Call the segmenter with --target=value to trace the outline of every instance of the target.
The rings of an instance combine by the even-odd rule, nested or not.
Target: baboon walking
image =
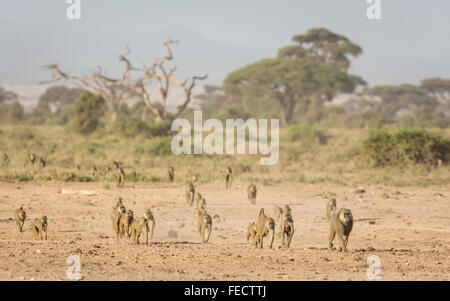
[[[145,239],[145,244],[148,244],[148,239],[149,233],[150,231],[150,240],[152,240],[155,222],[153,215],[150,209],[146,209],[145,216],[138,220],[133,220],[133,221],[131,225],[131,237],[132,241],[136,244],[138,244],[141,242],[139,240],[141,235],[144,235]]]
[[[247,236],[247,240],[248,242],[251,237],[252,241],[252,243],[256,234],[256,224],[254,222],[248,227]]]
[[[119,238],[122,238],[125,233],[129,239],[131,236],[131,223],[133,222],[134,216],[133,211],[129,209],[128,209],[125,214],[121,216],[119,223]]]
[[[15,211],[15,219],[19,232],[23,233],[23,228],[24,222],[26,218],[26,213],[23,208],[24,207],[21,207]]]
[[[38,239],[38,235],[39,236],[41,240],[47,240],[47,217],[45,216],[43,216],[39,219],[35,219],[32,224],[33,235],[35,239]],[[44,237],[43,235],[44,233]]]
[[[195,187],[193,183],[192,182],[188,182],[186,188],[186,203],[190,206],[192,206],[194,201]]]
[[[252,203],[250,204],[255,204],[256,200],[257,190],[256,185],[252,182],[247,188],[248,200]]]
[[[326,208],[326,217],[328,222],[330,222],[331,216],[335,214],[336,210],[336,205],[337,207],[336,201],[337,200],[333,198],[328,201]]]
[[[171,184],[174,180],[174,169],[171,165],[168,169],[168,174],[169,182],[171,182]]]
[[[207,214],[206,210],[202,210],[198,212],[198,231],[200,235],[202,243],[208,242],[212,229],[212,221],[211,216]]]
[[[226,185],[226,189],[227,189],[231,188],[232,176],[232,168],[229,166],[228,166],[225,171],[225,177]]]
[[[333,241],[337,233],[340,244],[339,251],[347,252],[347,247],[349,236],[351,232],[353,225],[353,218],[352,213],[349,209],[341,208],[331,217],[330,226],[330,232],[328,242],[328,249],[332,251],[333,245]]]
[[[273,219],[269,217],[268,217],[264,214],[264,210],[265,209],[261,208],[257,224],[256,225],[256,234],[253,241],[255,247],[263,249],[263,238],[269,234],[269,232],[271,233],[270,244],[271,249],[273,245],[274,235],[275,223]]]
[[[289,248],[294,232],[294,228],[293,221],[290,209],[285,209],[283,218],[282,239],[282,245],[285,247]]]
[[[113,226],[113,230],[117,237],[119,237],[119,223],[122,216],[123,215],[126,213],[126,209],[122,202],[122,198],[119,197],[119,198],[115,207],[114,207],[110,217],[111,217],[112,224]]]

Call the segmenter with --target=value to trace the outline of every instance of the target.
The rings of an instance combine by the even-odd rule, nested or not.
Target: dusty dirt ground
[[[367,280],[367,257],[377,255],[381,259],[381,280],[450,280],[450,186],[430,187],[364,187],[366,193],[356,194],[356,188],[329,184],[291,184],[259,185],[256,205],[248,204],[244,183],[234,183],[230,191],[225,190],[223,183],[200,184],[198,189],[206,199],[209,213],[213,218],[213,231],[208,243],[200,244],[200,238],[196,230],[196,209],[185,205],[184,186],[173,184],[126,185],[122,188],[103,189],[103,183],[0,183],[0,280],[68,280],[66,273],[69,265],[66,261],[69,255],[80,255],[82,280]],[[273,249],[268,249],[268,238],[263,250],[258,250],[246,241],[246,230],[251,221],[256,221],[260,208],[264,207],[267,215],[274,217],[274,208],[289,204],[293,212],[295,231],[290,250],[281,248],[281,240],[276,236]],[[134,245],[127,239],[118,240],[114,236],[109,215],[118,196],[123,197],[126,207],[133,210],[136,218],[142,216],[146,208],[152,208],[156,221],[155,233],[152,245]],[[349,253],[326,250],[328,227],[325,217],[325,206],[330,196],[337,198],[338,206],[352,209],[355,221],[349,242]],[[32,240],[31,221],[43,214],[47,215],[49,220],[48,241]],[[13,218],[15,209],[22,205],[28,213],[23,235],[18,232]]]

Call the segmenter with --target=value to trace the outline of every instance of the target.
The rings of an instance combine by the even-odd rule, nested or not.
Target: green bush
[[[295,125],[288,128],[286,134],[287,139],[292,142],[295,142],[299,141],[308,144],[316,144],[323,145],[327,144],[328,139],[328,135],[323,131],[311,126],[305,125]]]
[[[85,134],[89,134],[95,131],[98,125],[100,117],[104,116],[105,108],[105,100],[99,95],[95,95],[89,92],[84,92],[80,97],[74,105],[74,109],[76,116],[75,129],[80,133]]]
[[[433,165],[437,164],[438,160],[442,160],[442,163],[447,163],[450,155],[450,140],[444,138],[436,134],[431,133],[421,129],[410,129],[404,128],[390,132],[383,130],[375,130],[370,133],[368,138],[363,141],[363,155],[373,166],[401,165],[420,164]]]
[[[152,139],[149,143],[147,150],[149,154],[159,156],[168,155],[172,154],[171,145],[171,137],[164,137],[162,138],[158,138]]]

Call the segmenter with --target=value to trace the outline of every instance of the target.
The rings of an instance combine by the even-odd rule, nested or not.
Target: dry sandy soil
[[[381,259],[381,280],[450,280],[450,186],[430,187],[364,187],[366,193],[356,194],[356,188],[329,184],[293,184],[259,185],[257,204],[251,206],[247,200],[244,183],[234,183],[231,191],[226,191],[222,183],[201,184],[198,189],[207,200],[208,212],[213,218],[213,231],[208,243],[200,244],[200,238],[196,230],[196,210],[184,203],[184,186],[173,184],[128,185],[119,189],[104,189],[102,183],[0,183],[0,280],[68,280],[66,273],[69,265],[66,261],[69,255],[79,255],[82,263],[81,272],[82,280],[367,280],[368,257],[375,254]],[[268,238],[263,250],[258,250],[246,241],[246,230],[249,224],[257,218],[260,208],[264,207],[267,215],[274,217],[274,207],[289,204],[292,209],[296,229],[290,249],[282,249],[279,237],[275,238],[274,249],[268,249]],[[118,240],[114,236],[109,215],[118,196],[123,196],[125,206],[134,210],[135,216],[142,216],[146,208],[152,208],[156,221],[155,233],[152,245],[134,245],[127,239]],[[325,206],[330,195],[338,199],[338,206],[352,209],[355,221],[349,242],[349,253],[326,250],[328,226],[325,220]],[[48,241],[36,241],[32,239],[31,221],[44,213],[49,219]],[[28,213],[23,235],[18,232],[13,218],[15,209],[22,205]]]

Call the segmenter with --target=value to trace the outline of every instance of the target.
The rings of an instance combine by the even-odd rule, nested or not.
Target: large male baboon
[[[32,229],[34,238],[37,239],[38,239],[39,236],[41,240],[47,240],[47,217],[45,216],[43,216],[39,219],[35,219],[32,224]],[[44,236],[42,235],[45,234]]]
[[[332,243],[337,233],[340,244],[339,251],[347,252],[347,247],[349,236],[351,232],[353,225],[353,218],[352,213],[349,209],[341,208],[331,217],[330,226],[330,232],[328,242],[328,249],[332,251],[333,245]]]
[[[134,215],[132,210],[128,209],[125,214],[122,215],[119,222],[119,238],[122,238],[125,233],[129,239],[131,236],[131,224],[134,218]]]
[[[145,216],[138,220],[133,220],[133,221],[131,225],[131,237],[132,241],[136,244],[139,244],[140,235],[144,235],[145,239],[145,244],[148,244],[148,239],[149,233],[150,231],[150,240],[152,240],[155,223],[155,221],[152,213],[150,209],[146,209]]]
[[[263,248],[263,238],[269,234],[270,233],[271,233],[270,244],[271,249],[273,245],[274,235],[275,223],[273,219],[269,217],[268,217],[264,214],[264,210],[265,209],[261,208],[257,224],[256,225],[256,234],[253,241],[255,246],[256,247]]]

